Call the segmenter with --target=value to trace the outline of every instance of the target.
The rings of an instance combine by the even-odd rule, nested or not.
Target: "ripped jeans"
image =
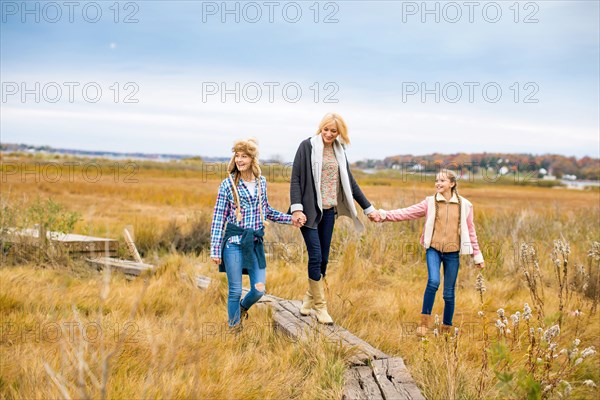
[[[258,301],[265,294],[266,274],[266,269],[259,268],[258,261],[254,255],[253,260],[253,265],[243,266],[243,258],[241,245],[233,243],[225,243],[225,247],[223,251],[223,259],[225,266],[228,282],[228,322],[229,326],[236,326],[240,321],[240,301],[242,293],[242,268],[245,267],[249,273],[251,289],[241,301],[241,305],[245,308],[248,309]]]

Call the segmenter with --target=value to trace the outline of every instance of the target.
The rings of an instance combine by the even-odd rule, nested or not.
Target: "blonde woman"
[[[431,315],[436,293],[440,284],[440,266],[444,267],[444,281],[443,292],[444,306],[442,332],[449,333],[452,325],[455,306],[455,288],[459,267],[459,254],[469,254],[473,256],[477,268],[484,268],[484,260],[479,247],[473,219],[473,206],[468,200],[458,194],[456,174],[452,171],[444,169],[437,174],[435,184],[435,196],[429,196],[418,204],[405,208],[389,211],[379,210],[382,222],[389,221],[405,221],[425,217],[425,222],[421,242],[426,249],[426,257],[428,272],[428,280],[424,295],[420,325],[417,329],[417,335],[425,337],[430,323]]]
[[[329,113],[320,122],[316,135],[301,142],[296,154],[293,165],[290,190],[291,210],[295,223],[303,224],[301,230],[308,253],[308,289],[304,297],[301,311],[301,315],[309,315],[313,309],[319,323],[333,324],[333,320],[327,310],[323,280],[326,274],[334,225],[337,216],[346,216],[352,219],[357,230],[361,232],[364,228],[358,217],[354,201],[355,199],[372,221],[379,221],[379,215],[363,193],[352,175],[346,156],[345,147],[350,144],[346,123],[339,114]]]
[[[219,267],[220,272],[226,272],[228,281],[228,324],[233,331],[239,332],[242,327],[241,320],[247,317],[247,311],[265,294],[266,272],[266,262],[263,243],[264,227],[268,223],[265,219],[284,224],[292,224],[292,216],[272,209],[268,201],[266,180],[261,174],[258,158],[258,146],[254,139],[236,141],[232,149],[233,155],[228,167],[229,176],[223,180],[219,188],[211,228],[211,258]],[[242,300],[242,274],[249,274],[251,289]]]

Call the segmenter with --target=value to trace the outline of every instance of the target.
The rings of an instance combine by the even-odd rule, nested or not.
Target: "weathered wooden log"
[[[351,365],[344,375],[345,382],[342,394],[342,400],[363,400],[368,399],[393,400],[420,400],[424,398],[411,376],[402,359],[391,357],[353,334],[344,328],[337,325],[330,326],[319,324],[313,316],[304,316],[300,314],[301,301],[284,299],[270,295],[264,295],[260,302],[271,307],[273,314],[274,327],[288,336],[297,340],[305,340],[313,333],[322,334],[329,340],[335,341],[356,350],[356,354],[349,359]],[[199,288],[206,289],[211,285],[210,277],[198,276],[196,281]],[[243,294],[249,290],[244,288]]]
[[[385,400],[381,392],[380,388],[373,375],[372,369],[368,366],[358,366],[354,368],[357,372],[359,379],[360,386],[362,387],[363,391],[368,399],[377,400]]]
[[[399,399],[403,400],[414,399],[424,399],[424,398],[410,374],[402,358],[395,357],[381,360],[375,360],[372,365],[375,377],[381,388],[386,400],[391,399]]]
[[[344,375],[344,385],[342,395],[342,400],[369,400],[360,382],[360,377],[357,368],[349,368]]]

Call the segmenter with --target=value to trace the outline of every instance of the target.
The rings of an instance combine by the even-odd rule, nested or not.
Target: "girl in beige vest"
[[[467,199],[459,195],[457,191],[457,180],[454,172],[444,169],[436,177],[435,187],[436,191],[435,196],[429,196],[419,203],[406,208],[388,211],[380,210],[382,222],[387,221],[405,221],[425,217],[424,229],[421,238],[421,243],[426,249],[426,256],[428,271],[428,280],[424,295],[420,325],[417,329],[417,335],[424,336],[427,332],[436,293],[440,284],[440,265],[444,266],[444,279],[443,298],[445,303],[443,317],[442,333],[450,332],[455,306],[455,288],[459,265],[459,254],[471,254],[478,269],[484,267],[484,260],[478,244],[473,218],[473,206]]]

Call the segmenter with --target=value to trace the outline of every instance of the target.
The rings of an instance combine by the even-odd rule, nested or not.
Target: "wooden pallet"
[[[97,256],[116,256],[118,249],[118,240],[75,234],[65,234],[60,232],[48,231],[44,233],[47,241],[54,246],[57,250],[67,252],[75,255],[79,254],[90,257]],[[41,238],[39,229],[25,229],[19,230],[13,229],[9,229],[6,235],[6,242],[18,245],[24,245],[39,246],[41,243]]]
[[[353,334],[341,326],[335,325],[330,326],[317,323],[314,317],[300,315],[301,301],[284,299],[270,295],[265,295],[258,301],[272,307],[274,324],[277,329],[297,340],[305,340],[311,332],[317,330],[330,339],[343,344],[356,350],[355,355],[350,358],[350,368],[346,371],[342,399],[347,400],[372,399],[393,400],[415,400],[424,398],[410,374],[402,358],[389,356]],[[211,279],[204,276],[197,276],[196,281],[198,287],[202,289],[208,289],[211,284]],[[243,292],[248,291],[244,287]]]
[[[118,259],[109,257],[98,257],[96,258],[87,258],[86,260],[91,264],[97,268],[100,269],[108,267],[118,270],[128,275],[139,276],[143,272],[154,268],[154,266],[149,264],[134,261]]]

